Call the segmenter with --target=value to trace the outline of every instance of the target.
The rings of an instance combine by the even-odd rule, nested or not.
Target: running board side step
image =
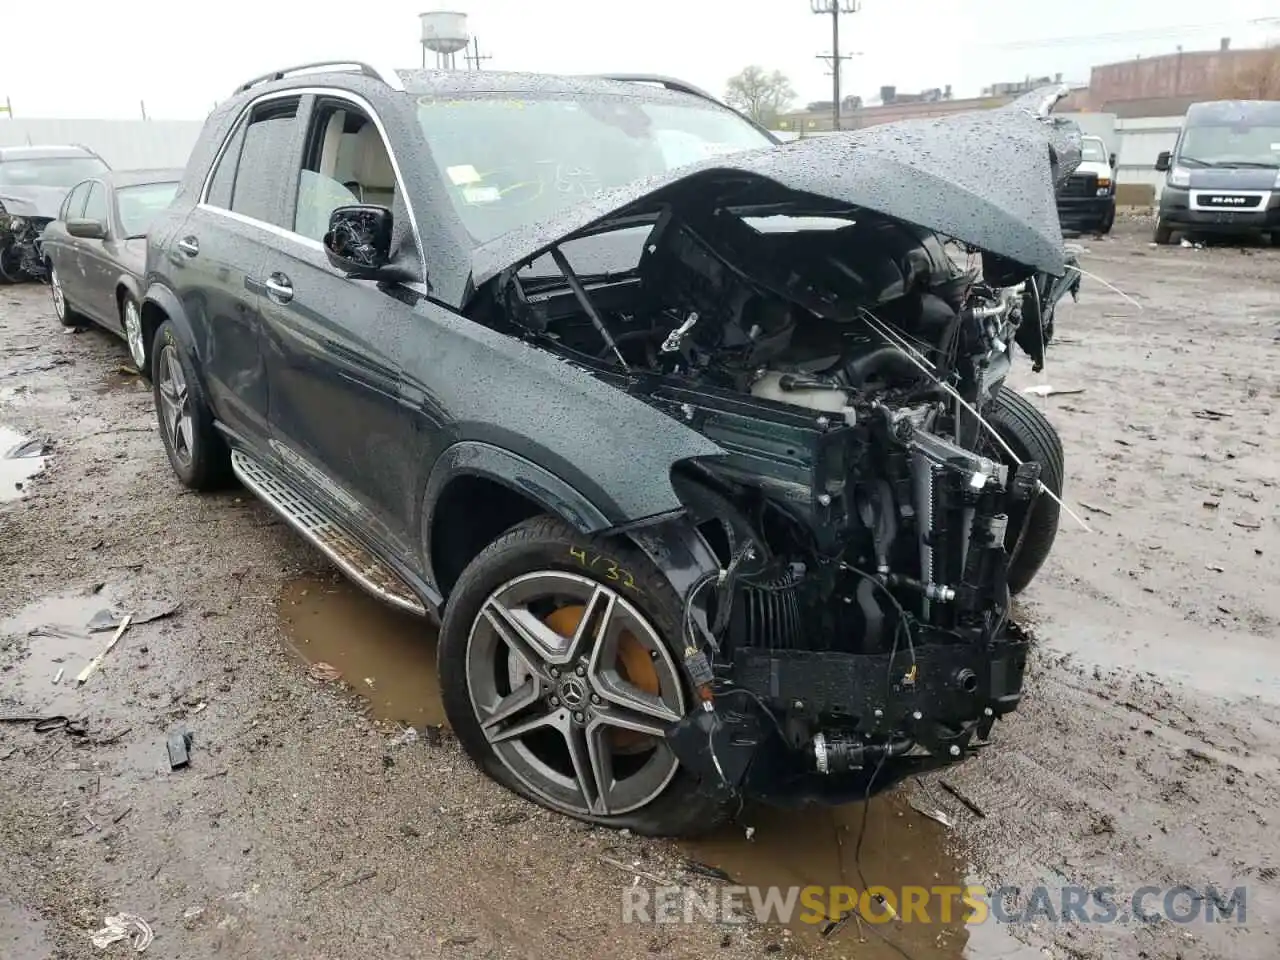
[[[239,450],[232,450],[231,457],[233,472],[246,488],[260,499],[358,585],[373,595],[399,608],[421,616],[426,616],[426,608],[404,579],[325,512],[266,467]]]

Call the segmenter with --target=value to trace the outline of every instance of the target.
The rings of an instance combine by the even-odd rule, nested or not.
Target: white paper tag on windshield
[[[446,172],[454,184],[459,186],[477,183],[482,180],[475,167],[469,164],[457,165],[448,167]]]
[[[482,204],[496,202],[501,199],[501,192],[497,187],[468,185],[463,187],[462,194],[465,201],[470,204]]]

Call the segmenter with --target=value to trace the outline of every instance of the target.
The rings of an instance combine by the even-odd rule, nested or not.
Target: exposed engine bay
[[[44,229],[54,218],[10,215],[0,212],[0,279],[14,283],[30,278],[42,278],[45,274],[44,259],[40,244],[40,237]]]
[[[1054,303],[1079,287],[1079,273],[1058,280],[990,255],[953,246],[927,231],[871,211],[818,207],[664,212],[653,227],[633,272],[578,278],[559,247],[550,252],[563,276],[525,279],[508,272],[487,321],[535,341],[671,415],[719,444],[728,456],[689,464],[672,481],[721,569],[713,580],[695,585],[686,600],[686,666],[715,708],[687,716],[671,736],[681,760],[724,789],[780,798],[861,790],[869,768],[900,758],[878,787],[916,770],[957,760],[986,737],[995,718],[1017,706],[1027,642],[1009,622],[1008,551],[1021,532],[1008,529],[1009,514],[1041,491],[1039,463],[1016,463],[983,421],[1006,374],[1015,342],[1039,365],[1052,332]],[[979,262],[961,267],[950,251]]]

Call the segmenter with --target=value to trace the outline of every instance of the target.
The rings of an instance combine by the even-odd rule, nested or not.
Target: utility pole
[[[464,59],[467,63],[469,69],[482,70],[481,61],[492,59],[492,55],[481,55],[479,51],[478,42],[478,38],[473,36],[472,41],[472,52],[464,55]]]
[[[812,13],[830,15],[832,24],[832,47],[829,59],[832,66],[833,84],[833,130],[841,130],[841,61],[850,57],[840,55],[839,36],[839,19],[842,14],[853,14],[860,10],[860,0],[810,0]]]

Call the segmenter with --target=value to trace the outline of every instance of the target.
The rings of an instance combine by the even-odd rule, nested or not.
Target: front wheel
[[[1158,216],[1153,233],[1153,241],[1158,245],[1167,245],[1172,242],[1173,234],[1173,229]]]
[[[215,429],[212,415],[195,374],[194,361],[177,337],[171,323],[166,320],[158,329],[153,345],[153,394],[162,440],[174,473],[185,487],[200,491],[216,489],[224,485],[230,477],[230,454],[225,442]]]
[[[22,255],[14,246],[7,249],[0,250],[0,285],[19,284],[29,278],[22,266]]]
[[[1115,214],[1115,207],[1113,206],[1108,209],[1098,227],[1097,234],[1101,236],[1105,236],[1109,235],[1114,226]]]
[[[1035,404],[1006,385],[1001,385],[986,418],[1021,461],[1041,464],[1041,481],[1056,497],[1061,497],[1065,473],[1064,452],[1058,432]],[[1061,509],[1057,501],[1043,492],[1030,502],[1030,517],[1026,503],[1019,504],[1009,511],[1005,546],[1009,556],[1008,584],[1011,593],[1018,594],[1030,584],[1047,558],[1056,539]],[[1008,453],[1001,448],[993,453],[1012,467]]]
[[[684,836],[704,832],[723,820],[723,806],[700,791],[696,780],[681,767],[663,734],[693,703],[671,643],[681,634],[682,604],[667,580],[642,553],[629,546],[578,534],[558,519],[538,516],[511,529],[491,544],[466,568],[449,598],[440,634],[438,658],[444,706],[451,725],[467,752],[490,777],[533,802],[578,819],[649,835]]]

